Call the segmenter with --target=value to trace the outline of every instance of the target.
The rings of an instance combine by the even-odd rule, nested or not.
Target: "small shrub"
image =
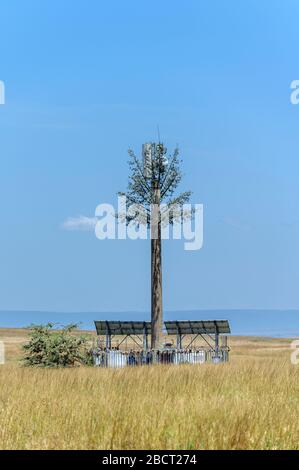
[[[91,354],[87,347],[88,337],[81,335],[74,335],[73,332],[77,327],[76,323],[64,327],[60,330],[53,330],[54,324],[49,323],[45,325],[32,325],[28,328],[31,330],[29,342],[23,346],[24,352],[24,356],[23,361],[25,366],[54,367],[70,367],[79,364],[91,364]]]

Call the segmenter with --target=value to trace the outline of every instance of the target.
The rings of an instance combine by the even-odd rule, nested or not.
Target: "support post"
[[[215,325],[215,349],[216,357],[220,356],[219,355],[219,333],[217,325]]]
[[[108,322],[106,320],[106,349],[107,351],[111,349],[111,334],[110,334]]]
[[[148,349],[148,336],[147,332],[146,323],[144,323],[143,334],[143,348],[146,352]]]
[[[182,337],[178,324],[177,325],[177,349],[182,349]]]
[[[162,318],[163,318],[162,305],[162,273],[161,240],[160,208],[160,200],[161,196],[159,187],[158,186],[158,182],[153,182],[152,186],[153,194],[153,203],[151,206],[151,348],[155,350],[161,348]]]

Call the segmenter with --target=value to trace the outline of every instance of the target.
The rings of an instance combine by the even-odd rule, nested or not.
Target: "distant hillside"
[[[299,310],[191,310],[189,311],[171,311],[165,312],[165,319],[181,320],[188,319],[228,319],[230,322],[232,335],[240,335],[282,337],[299,337]],[[0,327],[22,327],[30,325],[32,323],[45,323],[50,321],[59,324],[79,323],[81,328],[86,329],[94,329],[93,321],[97,319],[119,320],[148,320],[150,316],[149,312],[77,312],[71,313],[27,311],[0,311]]]

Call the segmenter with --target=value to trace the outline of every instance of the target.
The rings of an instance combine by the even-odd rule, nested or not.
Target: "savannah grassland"
[[[290,340],[236,337],[230,339],[231,353],[230,363],[219,365],[160,366],[117,370],[103,370],[85,367],[63,370],[45,370],[24,368],[19,365],[20,348],[26,337],[25,330],[0,330],[0,339],[6,343],[7,363],[0,367],[0,449],[299,449],[299,367],[290,363]]]

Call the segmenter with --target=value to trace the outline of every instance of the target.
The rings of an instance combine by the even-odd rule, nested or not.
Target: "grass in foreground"
[[[234,356],[229,364],[192,366],[161,366],[120,370],[102,370],[90,368],[81,368],[65,370],[54,370],[26,369],[13,364],[0,367],[0,449],[278,449],[299,449],[299,368],[291,365],[287,354],[264,354],[247,358],[244,352],[238,356]]]

